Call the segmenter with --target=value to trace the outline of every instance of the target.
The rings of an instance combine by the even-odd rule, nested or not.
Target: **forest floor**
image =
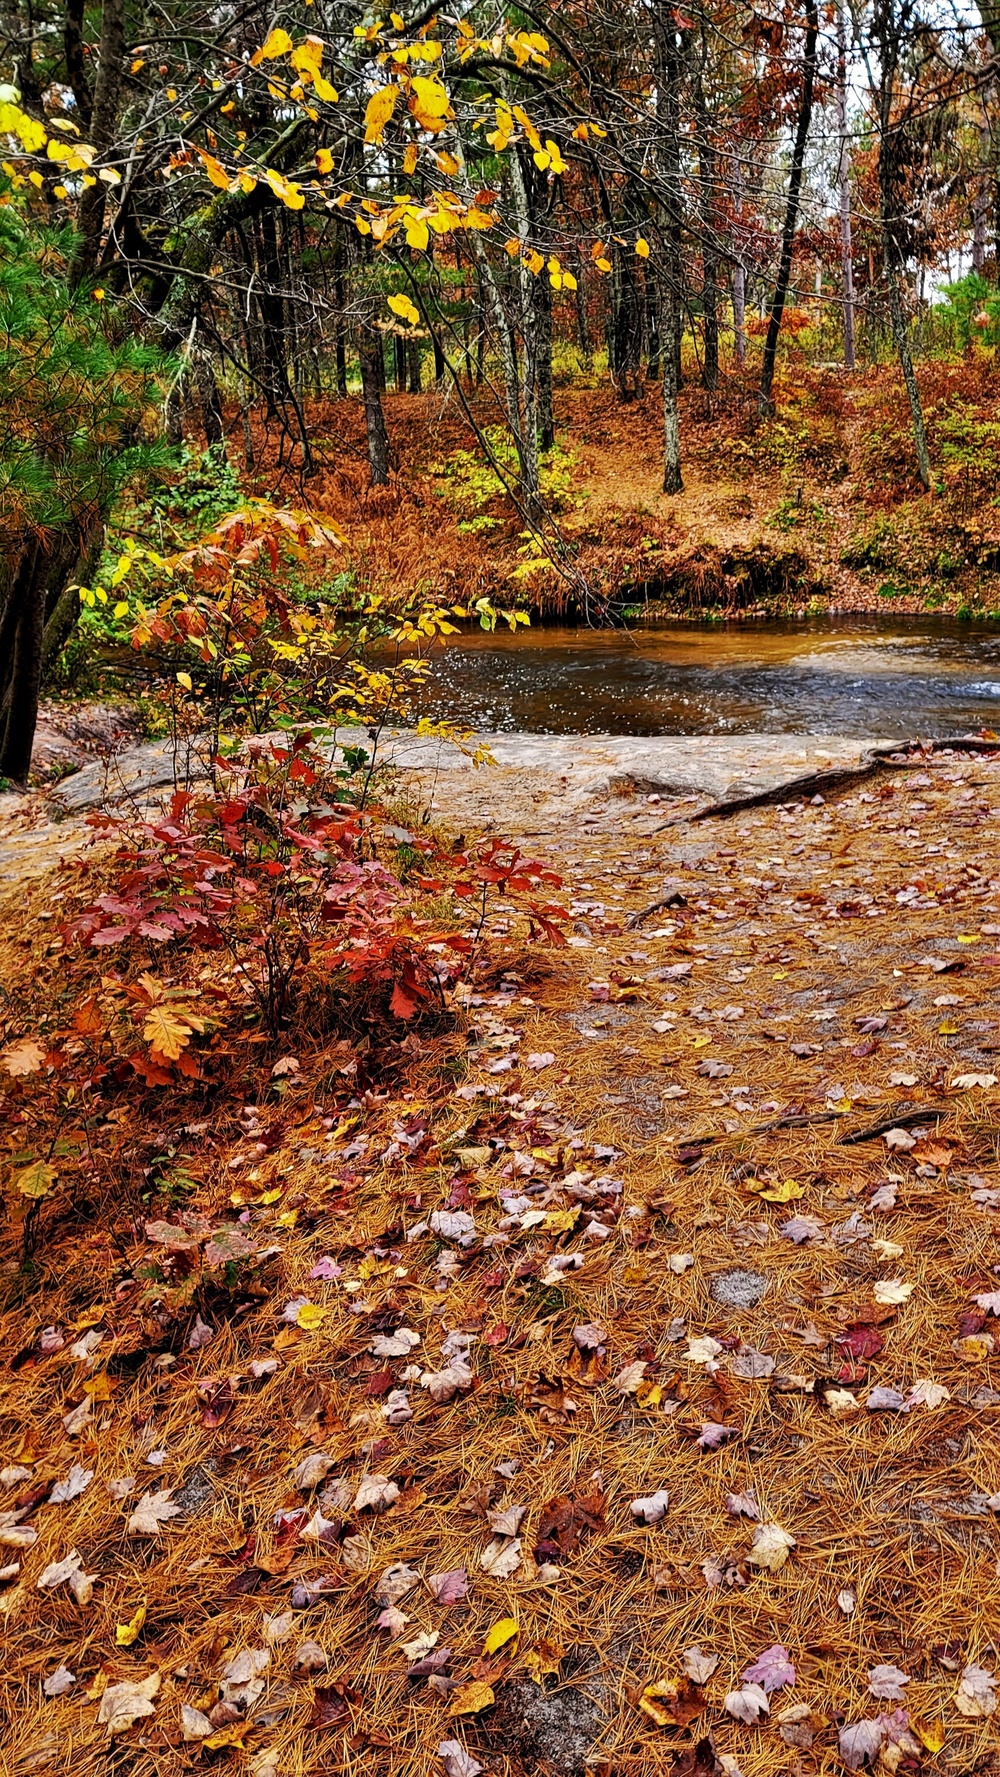
[[[573,561],[598,597],[655,614],[721,612],[733,616],[819,609],[908,613],[931,609],[982,613],[1000,610],[1000,446],[994,417],[1000,381],[993,359],[925,364],[921,379],[931,446],[941,476],[930,498],[916,488],[903,390],[895,370],[883,367],[849,375],[840,368],[785,364],[775,419],[757,421],[753,378],[729,374],[713,395],[689,384],[681,394],[686,488],[676,497],[662,494],[662,426],[658,385],[627,405],[612,390],[567,383],[556,388],[557,448],[543,472],[543,491],[559,534],[547,533],[548,560]],[[421,586],[451,599],[521,594],[545,614],[559,615],[578,594],[550,567],[529,568],[525,524],[482,459],[458,395],[451,389],[384,397],[395,471],[387,490],[369,490],[361,402],[328,400],[306,403],[307,426],[318,467],[300,493],[341,522],[350,540],[350,565],[363,586],[395,597],[413,590],[417,562]],[[488,391],[466,398],[478,424],[503,449]],[[275,439],[257,436],[258,456],[273,466]]]
[[[498,903],[488,912],[483,970],[441,1025],[350,1040],[312,1028],[275,1047],[233,1025],[206,1080],[146,1091],[137,1079],[43,1125],[27,1079],[7,1081],[6,1159],[44,1146],[66,1190],[43,1203],[24,1263],[16,1212],[4,1233],[0,1335],[7,1368],[0,1446],[4,1769],[159,1777],[216,1769],[274,1777],[321,1772],[436,1774],[821,1773],[860,1768],[994,1773],[1000,1506],[997,1241],[1000,1017],[999,759],[945,752],[820,800],[690,824],[691,803],[612,795],[569,805],[498,787],[508,832],[560,870],[571,918],[566,948],[533,947]],[[65,945],[57,923],[94,884],[71,863],[6,889],[0,910],[5,1042],[52,1034],[110,982],[108,956]],[[400,784],[398,819],[417,819],[431,786]],[[191,960],[157,952],[163,982],[190,980]],[[457,796],[437,813],[456,826],[470,817]],[[675,902],[627,930],[628,917],[672,896]]]

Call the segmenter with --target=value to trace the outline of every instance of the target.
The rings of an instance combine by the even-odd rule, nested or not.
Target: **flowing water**
[[[433,659],[431,675],[421,699],[421,714],[459,719],[480,730],[633,735],[767,732],[928,737],[1000,725],[1000,627],[941,618],[846,617],[731,625],[683,624],[623,631],[551,628],[453,638]]]

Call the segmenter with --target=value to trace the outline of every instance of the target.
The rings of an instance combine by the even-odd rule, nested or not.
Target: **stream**
[[[455,637],[433,655],[431,671],[418,703],[420,715],[453,718],[483,731],[564,734],[652,735],[774,733],[858,736],[934,736],[1000,725],[1000,626],[930,617],[818,617],[808,620],[729,625],[685,624],[617,631],[557,627]]]

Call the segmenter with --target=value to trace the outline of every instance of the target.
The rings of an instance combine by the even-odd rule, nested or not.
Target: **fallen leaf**
[[[508,1617],[498,1620],[491,1628],[486,1637],[483,1648],[483,1654],[487,1656],[493,1654],[517,1636],[519,1627],[516,1620]]]
[[[123,1681],[107,1687],[100,1699],[97,1721],[107,1727],[109,1736],[122,1732],[139,1719],[154,1714],[154,1706],[151,1699],[156,1695],[160,1685],[160,1674],[156,1670],[140,1681]]]
[[[181,1513],[181,1507],[172,1502],[172,1487],[160,1491],[147,1493],[142,1496],[128,1519],[126,1530],[128,1535],[156,1536],[165,1522]]]
[[[647,1525],[651,1525],[660,1522],[665,1515],[669,1502],[668,1490],[660,1489],[652,1495],[635,1499],[631,1503],[630,1509],[633,1516]]]
[[[8,1075],[15,1078],[28,1076],[40,1070],[44,1063],[46,1051],[31,1039],[23,1039],[8,1046],[0,1053],[0,1063]]]
[[[881,1718],[872,1720],[868,1719],[844,1725],[839,1732],[839,1745],[841,1756],[850,1771],[858,1771],[867,1763],[872,1762],[881,1748],[886,1733]]]
[[[511,1577],[521,1565],[521,1538],[515,1538],[510,1541],[495,1537],[482,1551],[479,1558],[480,1567],[494,1579],[506,1579]]]
[[[638,1700],[638,1707],[659,1726],[685,1726],[704,1710],[704,1701],[689,1676],[676,1679],[657,1681],[645,1686]]]
[[[796,1539],[775,1522],[760,1525],[754,1534],[751,1550],[747,1558],[751,1565],[764,1568],[772,1572],[777,1571],[785,1564],[790,1550],[796,1546]]]
[[[467,1572],[463,1567],[445,1572],[430,1575],[426,1582],[428,1589],[439,1604],[449,1606],[456,1604],[467,1595],[468,1585]]]
[[[477,1714],[494,1704],[496,1698],[492,1687],[484,1681],[474,1680],[460,1685],[452,1694],[448,1714],[453,1717],[470,1714]]]
[[[484,1768],[457,1740],[444,1740],[439,1745],[437,1750],[445,1768],[446,1777],[478,1777]]]
[[[741,1675],[743,1682],[761,1686],[768,1695],[781,1688],[796,1684],[796,1672],[786,1648],[780,1644],[775,1644],[763,1652]]]
[[[124,1647],[131,1647],[137,1639],[145,1621],[146,1615],[146,1604],[140,1604],[135,1611],[128,1623],[120,1623],[116,1626],[115,1635],[116,1646]]]
[[[984,1718],[992,1716],[997,1707],[996,1679],[983,1668],[975,1664],[967,1664],[963,1671],[954,1698],[956,1707],[962,1715],[968,1718]]]
[[[711,1678],[718,1665],[718,1655],[706,1654],[697,1645],[684,1650],[682,1657],[682,1665],[687,1676],[696,1684],[703,1685]]]
[[[928,1379],[916,1381],[906,1397],[906,1404],[910,1407],[922,1406],[929,1410],[933,1410],[951,1398],[949,1390],[940,1384]]]
[[[900,1279],[878,1281],[874,1287],[873,1293],[875,1301],[884,1306],[900,1304],[908,1300],[916,1286],[911,1282],[907,1283]]]
[[[764,1715],[769,1715],[769,1704],[767,1694],[761,1686],[755,1683],[750,1683],[728,1693],[724,1701],[724,1709],[737,1720],[748,1725],[753,1725]]]
[[[73,1464],[64,1480],[56,1484],[49,1496],[49,1503],[53,1504],[69,1502],[81,1495],[89,1486],[94,1477],[94,1471],[84,1469],[80,1464]]]
[[[354,1499],[354,1510],[359,1511],[370,1508],[378,1513],[384,1512],[400,1498],[400,1490],[397,1484],[384,1475],[372,1474],[362,1480]]]
[[[212,1732],[212,1724],[208,1716],[200,1710],[186,1703],[181,1704],[181,1718],[182,1736],[185,1742],[195,1742],[205,1740]]]
[[[65,1665],[61,1664],[43,1681],[43,1692],[47,1697],[52,1698],[64,1695],[76,1681],[76,1676]]]
[[[869,1670],[869,1691],[876,1699],[897,1702],[905,1701],[906,1694],[904,1687],[910,1683],[910,1676],[893,1664],[882,1663]]]

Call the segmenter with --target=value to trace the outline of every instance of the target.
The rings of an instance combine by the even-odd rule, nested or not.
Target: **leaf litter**
[[[617,798],[549,844],[570,883],[602,882],[568,952],[524,952],[489,924],[483,983],[457,1007],[469,1035],[456,1086],[454,1044],[422,1037],[386,1086],[322,1088],[323,1050],[296,1043],[299,1068],[240,1080],[254,1115],[216,1122],[192,1110],[184,1147],[196,1179],[183,1201],[87,1228],[51,1225],[45,1286],[4,1312],[18,1425],[0,1451],[4,1540],[16,1556],[0,1574],[11,1751],[27,1770],[42,1740],[24,1688],[34,1683],[84,1777],[105,1768],[108,1737],[125,1746],[137,1777],[173,1771],[185,1745],[256,1774],[347,1766],[462,1776],[534,1770],[548,1704],[581,1726],[560,1772],[593,1766],[779,1774],[793,1746],[849,1770],[915,1768],[945,1745],[951,1767],[972,1768],[996,1708],[995,1632],[1000,1586],[989,1525],[1000,1485],[991,1439],[996,1308],[997,971],[972,957],[942,1029],[932,985],[964,929],[1000,914],[1000,884],[963,785],[997,776],[993,761],[938,755],[931,790],[935,831],[901,824],[912,787],[747,812],[695,846],[678,827],[666,839]],[[686,906],[660,937],[622,930],[667,873],[684,878]],[[494,1076],[490,1038],[513,1034],[526,1060]],[[9,1028],[12,1093],[38,1059]],[[588,980],[599,973],[622,1020],[602,1027]],[[107,1152],[144,1151],[134,1129],[108,1124]],[[564,1016],[586,1007],[587,1037]]]

